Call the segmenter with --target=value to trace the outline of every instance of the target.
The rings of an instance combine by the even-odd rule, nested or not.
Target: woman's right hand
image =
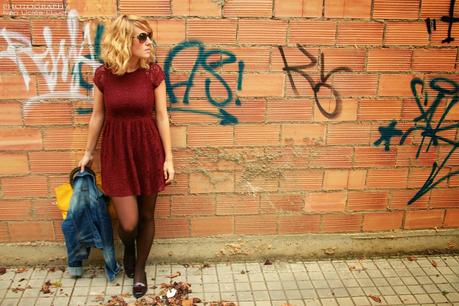
[[[82,172],[84,171],[84,167],[86,166],[90,167],[91,166],[93,161],[93,157],[91,153],[87,152],[86,151],[82,159],[80,161],[79,160],[78,167],[82,168],[79,170]]]

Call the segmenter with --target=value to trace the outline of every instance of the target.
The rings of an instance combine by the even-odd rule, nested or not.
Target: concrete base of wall
[[[259,261],[280,259],[284,260],[330,258],[385,256],[420,253],[459,253],[459,229],[449,230],[427,230],[375,233],[337,234],[316,234],[273,236],[246,236],[238,237],[162,239],[154,241],[149,259],[149,263],[182,263],[238,261],[246,260]],[[48,242],[29,242],[25,243],[6,243],[0,244],[0,256],[2,265],[59,265],[66,264],[66,249],[64,243]],[[101,251],[95,249],[91,254],[88,263],[102,263]],[[119,259],[122,255],[122,247],[118,240],[116,246],[116,254]]]

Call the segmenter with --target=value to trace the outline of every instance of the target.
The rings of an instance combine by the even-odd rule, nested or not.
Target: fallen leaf
[[[21,282],[25,280],[25,278],[22,278],[18,281]]]
[[[52,267],[47,270],[50,272],[55,272],[56,271],[56,267]]]
[[[434,260],[432,260],[430,261],[433,267],[438,267],[438,263]]]
[[[376,302],[381,303],[381,298],[377,296],[371,295],[370,293],[369,297]]]
[[[272,265],[272,262],[268,259],[267,259],[264,264],[265,265]]]
[[[324,250],[324,253],[327,255],[331,255],[335,254],[335,250],[331,248],[328,248]]]
[[[416,261],[417,260],[416,256],[409,256],[407,257],[408,261]]]
[[[28,271],[28,269],[23,267],[19,268],[17,268],[16,271],[16,273],[22,273]]]
[[[182,300],[182,306],[193,306],[193,300],[191,299],[186,299]]]
[[[0,267],[0,275],[2,275],[6,273],[7,269],[4,267]]]
[[[43,284],[41,289],[39,290],[45,294],[51,293],[50,289],[51,283],[49,280],[47,281]]]
[[[178,270],[177,272],[167,276],[166,277],[170,278],[174,278],[180,276],[181,274]]]

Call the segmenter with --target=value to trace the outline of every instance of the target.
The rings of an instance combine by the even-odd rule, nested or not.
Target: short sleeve
[[[154,88],[158,87],[165,78],[165,76],[164,72],[161,67],[157,64],[156,63],[152,63],[151,65],[150,63],[150,69],[149,73],[150,77],[150,81],[151,81]]]
[[[103,65],[100,65],[95,71],[94,77],[93,80],[94,83],[103,94],[104,89],[105,71],[105,69]]]

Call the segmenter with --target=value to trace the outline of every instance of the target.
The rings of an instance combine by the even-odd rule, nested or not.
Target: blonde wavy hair
[[[135,31],[135,26],[147,32],[153,33],[153,30],[147,20],[141,17],[134,15],[126,15],[124,14],[117,17],[111,22],[108,29],[104,35],[102,43],[102,50],[101,55],[106,67],[110,68],[115,75],[124,75],[127,71],[127,65],[132,53],[131,52],[132,41]],[[150,58],[148,59],[141,58],[139,62],[141,68],[149,68],[149,63],[155,63],[154,45],[151,50]]]

